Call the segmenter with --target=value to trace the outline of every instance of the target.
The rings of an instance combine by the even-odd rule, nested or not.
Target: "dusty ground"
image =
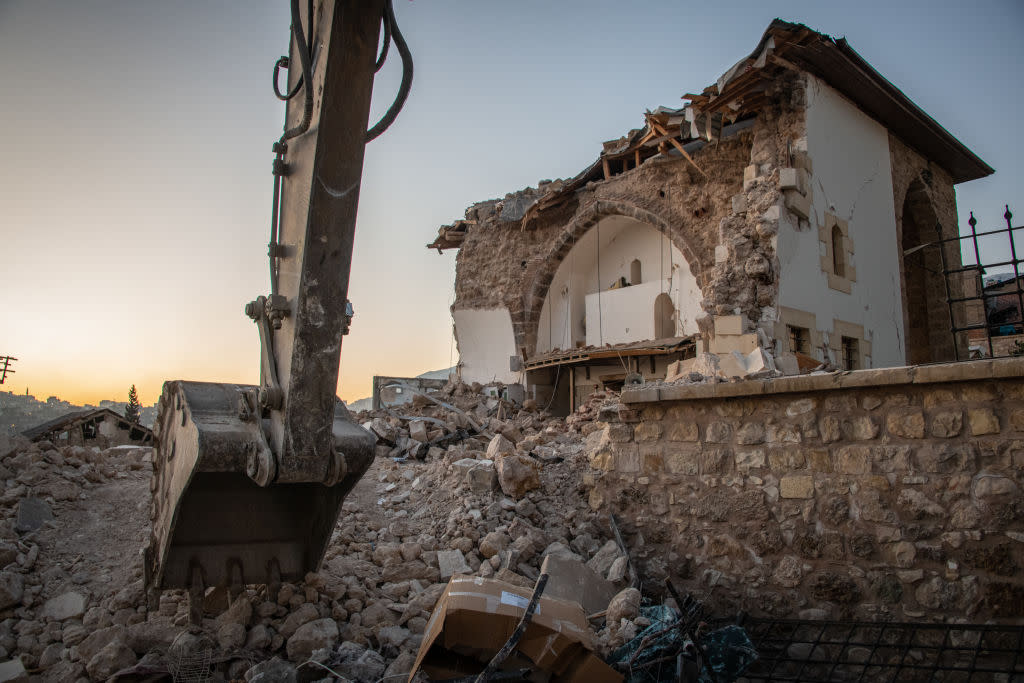
[[[371,681],[409,673],[433,607],[453,572],[493,578],[532,587],[544,557],[552,554],[592,564],[603,578],[618,554],[604,523],[587,505],[580,475],[587,461],[583,442],[600,405],[565,420],[501,404],[463,386],[445,397],[460,409],[418,404],[402,411],[427,417],[427,428],[388,414],[361,414],[360,420],[381,435],[376,461],[348,497],[320,570],[270,596],[265,586],[249,586],[227,612],[222,594],[209,593],[201,635],[188,635],[188,600],[183,591],[164,591],[155,610],[149,610],[143,593],[141,552],[149,537],[151,451],[147,449],[92,449],[21,443],[0,457],[0,663],[23,664],[32,681],[171,680],[184,661],[198,653],[206,657],[205,681],[316,680],[313,671],[329,680]],[[18,527],[19,510],[31,504],[47,509],[53,516],[33,531]],[[615,626],[594,633],[601,648],[613,645],[636,628]],[[434,447],[423,443],[476,424],[482,434]]]
[[[119,590],[142,576],[141,551],[148,535],[149,471],[140,470],[120,473],[115,480],[84,491],[79,498],[56,504],[54,526],[46,525],[35,536],[40,548],[41,565],[53,567],[44,588],[45,594],[59,594],[76,586],[98,597],[109,593],[112,587]]]

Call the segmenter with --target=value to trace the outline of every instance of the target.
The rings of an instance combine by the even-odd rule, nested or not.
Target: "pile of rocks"
[[[379,436],[377,460],[347,500],[321,569],[298,584],[283,584],[275,596],[264,586],[250,586],[232,599],[221,589],[208,590],[202,632],[188,632],[188,598],[183,591],[164,591],[156,609],[148,609],[143,592],[140,551],[148,534],[150,448],[93,449],[22,443],[0,458],[0,568],[0,661],[0,680],[16,680],[22,666],[33,680],[105,680],[120,672],[117,680],[139,680],[168,672],[185,681],[188,668],[210,671],[208,680],[335,680],[372,681],[409,673],[434,606],[450,577],[457,573],[497,578],[520,586],[532,586],[546,557],[558,558],[617,592],[626,589],[595,623],[598,643],[607,650],[635,634],[639,593],[630,587],[624,558],[606,521],[587,505],[582,473],[588,468],[584,438],[598,430],[602,410],[617,410],[614,394],[598,394],[567,419],[549,417],[529,402],[519,407],[480,388],[452,383],[436,401],[421,398],[397,411],[359,414],[360,419]]]

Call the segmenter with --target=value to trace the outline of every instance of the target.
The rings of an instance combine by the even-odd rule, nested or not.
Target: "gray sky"
[[[3,388],[86,401],[122,397],[135,382],[145,403],[155,401],[163,379],[255,382],[260,344],[242,305],[268,289],[265,257],[271,198],[271,144],[280,134],[284,110],[269,88],[273,62],[288,50],[288,2],[0,0],[0,55],[9,75],[0,103],[7,152],[0,170],[0,226],[6,315],[0,329],[0,354],[18,355],[17,374]],[[982,228],[998,227],[1006,202],[1024,219],[1021,185],[1024,149],[1018,121],[1024,102],[1018,71],[1024,64],[1024,4],[1015,1],[945,2],[776,2],[683,3],[395,0],[398,19],[414,54],[416,77],[408,104],[392,129],[368,147],[350,292],[357,315],[343,351],[340,395],[347,400],[369,395],[372,374],[413,375],[454,362],[450,315],[455,252],[440,256],[423,248],[440,225],[461,217],[467,205],[551,178],[573,176],[597,157],[602,143],[641,125],[644,108],[679,106],[682,93],[698,92],[753,49],[772,18],[781,17],[848,40],[862,56],[998,172],[957,188],[962,229],[972,208]],[[400,72],[396,53],[375,84],[374,119],[390,104]]]

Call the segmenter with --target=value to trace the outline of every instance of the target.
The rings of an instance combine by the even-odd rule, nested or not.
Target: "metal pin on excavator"
[[[190,591],[192,623],[200,621],[203,594],[209,586],[226,586],[233,597],[247,583],[266,583],[273,593],[282,581],[296,581],[319,566],[345,497],[373,461],[375,438],[354,422],[336,395],[342,336],[347,333],[353,312],[347,297],[358,198],[365,144],[388,127],[405,101],[412,75],[411,59],[388,0],[310,0],[301,8],[299,0],[291,0],[291,53],[275,67],[275,92],[287,102],[285,134],[274,146],[274,201],[270,246],[271,294],[257,298],[244,308],[258,326],[261,343],[260,386],[178,381],[165,382],[154,429],[157,439],[152,482],[151,539],[144,553],[144,581],[152,603],[163,589],[184,588]],[[398,97],[382,121],[367,131],[373,79],[393,39],[405,67]],[[286,95],[278,92],[278,70],[299,64],[302,69],[290,68]],[[381,25],[384,29],[383,51],[377,56]]]

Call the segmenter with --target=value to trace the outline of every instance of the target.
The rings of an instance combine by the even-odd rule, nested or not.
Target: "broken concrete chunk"
[[[614,540],[608,540],[587,563],[587,567],[600,576],[606,576],[615,560],[623,554]]]
[[[134,652],[120,639],[116,639],[104,647],[91,658],[86,665],[86,670],[94,680],[106,680],[122,669],[130,667],[136,664],[137,658]]]
[[[253,610],[252,605],[248,597],[243,593],[232,602],[227,610],[216,618],[217,625],[221,625],[231,623],[236,623],[247,627],[251,621]]]
[[[17,511],[17,517],[15,525],[15,530],[21,533],[38,530],[47,521],[53,520],[54,516],[50,507],[45,501],[34,497],[27,497],[19,500]]]
[[[698,353],[691,368],[691,372],[699,373],[705,377],[713,377],[718,375],[720,362],[718,356],[710,353],[703,352]]]
[[[437,557],[440,573],[440,577],[442,581],[446,581],[456,574],[467,574],[472,571],[465,559],[463,553],[459,550],[445,550],[437,552]]]
[[[500,455],[508,453],[516,453],[515,445],[507,438],[500,433],[492,438],[487,448],[486,453],[487,458],[493,460],[497,459]]]
[[[230,650],[242,647],[246,641],[246,629],[243,625],[236,623],[226,623],[219,626],[216,633],[217,641],[222,650]]]
[[[718,373],[722,378],[743,377],[747,375],[747,369],[744,355],[737,351],[732,351],[727,353],[723,353],[718,356]]]
[[[44,604],[38,615],[38,619],[58,621],[81,618],[85,612],[86,600],[82,595],[76,592],[68,592],[50,599]]]
[[[0,682],[7,683],[27,683],[30,679],[20,659],[13,659],[8,661],[0,662]]]
[[[288,640],[286,648],[289,658],[294,661],[306,661],[314,651],[323,648],[332,648],[337,644],[339,633],[337,623],[331,618],[323,618],[303,624]]]
[[[746,370],[747,376],[760,375],[766,373],[772,373],[776,370],[773,359],[763,348],[755,348],[749,353],[745,359]]]
[[[23,575],[14,572],[4,571],[0,573],[0,610],[9,608],[20,604],[24,593]]]
[[[489,559],[507,548],[512,542],[510,537],[506,533],[495,531],[489,533],[480,541],[479,546],[480,552],[482,556]]]
[[[548,545],[541,554],[542,559],[552,556],[567,561],[582,561],[582,557],[560,542],[556,541]]]
[[[296,669],[294,665],[276,656],[270,659],[255,665],[244,673],[246,683],[296,683]]]
[[[410,438],[417,442],[424,443],[429,440],[426,422],[421,420],[413,420],[409,422],[409,434]]]
[[[639,612],[641,597],[640,591],[635,588],[631,587],[625,589],[614,596],[608,604],[606,618],[608,622],[617,624],[623,619],[627,619],[631,620],[637,617]]]
[[[549,576],[544,595],[579,603],[589,615],[605,609],[617,590],[614,584],[598,575],[580,560],[555,554],[548,554],[543,561],[540,572]]]
[[[607,580],[614,584],[620,584],[627,579],[628,569],[628,559],[624,556],[620,556],[614,560],[608,571]]]
[[[503,492],[507,495],[514,498],[520,498],[528,492],[540,487],[540,468],[537,462],[530,457],[517,454],[506,454],[496,459],[498,481]]]
[[[537,195],[521,193],[517,193],[506,197],[501,203],[501,208],[499,216],[499,220],[505,222],[514,222],[519,221],[524,217],[527,209],[539,199]]]
[[[318,618],[319,614],[315,606],[309,603],[304,603],[298,609],[290,613],[278,629],[278,630],[284,638],[290,638],[301,626]]]

